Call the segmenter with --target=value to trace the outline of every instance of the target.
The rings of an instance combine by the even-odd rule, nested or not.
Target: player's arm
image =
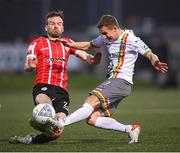
[[[148,58],[155,69],[161,72],[161,73],[165,73],[169,70],[168,69],[167,63],[160,62],[160,61],[157,55],[152,52],[153,51],[149,51],[143,55]]]
[[[30,72],[34,70],[35,68],[36,70],[37,63],[37,59],[35,55],[31,54],[30,54],[26,56],[26,60],[24,66],[25,71]]]
[[[99,47],[94,45],[93,43],[92,45],[92,42],[85,41],[83,42],[69,42],[68,40],[64,39],[59,39],[61,42],[62,43],[66,46],[70,47],[71,48],[75,48],[75,49],[87,51],[95,48],[99,48]]]
[[[101,60],[101,56],[102,56],[100,52],[98,54],[97,52],[95,56],[94,56],[85,52],[86,51],[78,50],[76,52],[76,56],[90,64],[99,64]]]
[[[160,62],[160,61],[157,55],[153,53],[151,49],[138,37],[137,37],[133,34],[134,35],[130,35],[132,40],[133,40],[132,43],[133,49],[142,55],[148,58],[155,69],[161,72],[162,73],[166,73],[168,69],[168,67],[166,63]]]
[[[27,53],[26,60],[24,66],[24,70],[28,72],[30,72],[34,70],[35,68],[36,70],[37,64],[37,51],[39,51],[41,43],[38,43],[39,39],[37,41],[37,39],[33,41],[32,41],[28,48]]]
[[[71,43],[67,43],[67,45],[73,48],[75,48],[81,50],[87,51],[94,48],[93,47],[91,44],[91,42],[73,42]]]

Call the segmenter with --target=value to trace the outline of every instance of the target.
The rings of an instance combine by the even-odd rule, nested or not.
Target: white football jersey
[[[98,46],[100,47],[105,45],[107,47],[109,60],[110,62],[108,68],[108,78],[121,78],[125,80],[126,80],[132,84],[133,84],[133,79],[134,69],[135,63],[138,57],[138,53],[140,53],[142,55],[146,54],[152,50],[139,38],[140,37],[135,36],[132,30],[124,30],[124,31],[121,35],[116,41],[112,42],[111,42],[106,39],[101,35],[97,37],[91,41],[93,45]]]

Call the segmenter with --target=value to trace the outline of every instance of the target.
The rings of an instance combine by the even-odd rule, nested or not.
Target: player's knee
[[[95,118],[91,116],[86,120],[86,122],[87,124],[93,126],[95,125],[96,121],[97,118]]]
[[[56,117],[57,119],[61,119],[67,116],[64,112],[58,112],[57,114],[56,112]]]
[[[96,122],[97,118],[103,116],[103,113],[99,111],[95,111],[97,112],[92,113],[90,117],[86,120],[87,124],[90,125],[94,126]]]
[[[96,96],[92,95],[88,97],[85,102],[91,105],[94,109],[98,109],[100,107],[100,103],[98,98]]]
[[[37,95],[35,100],[36,102],[36,104],[44,103],[48,103],[48,104],[52,105],[52,102],[50,98],[46,95],[41,93],[42,94],[39,94]]]

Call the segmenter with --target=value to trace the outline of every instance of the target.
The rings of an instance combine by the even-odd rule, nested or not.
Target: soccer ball
[[[54,108],[49,104],[45,103],[43,104],[38,104],[33,110],[32,115],[33,121],[34,119],[37,123],[44,124],[45,124],[48,118],[55,118],[55,114],[56,115]]]

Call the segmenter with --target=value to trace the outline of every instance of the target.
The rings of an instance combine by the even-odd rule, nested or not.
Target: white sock
[[[132,127],[131,125],[125,125],[116,121],[115,119],[107,117],[98,117],[95,124],[96,127],[106,129],[119,131],[124,132],[128,132],[126,133],[131,132],[129,131],[133,128]]]
[[[90,104],[86,103],[82,106],[82,107],[78,109],[74,112],[68,116],[62,119],[59,119],[59,124],[63,127],[70,124],[83,120],[87,118],[91,115],[94,110],[94,109]]]

